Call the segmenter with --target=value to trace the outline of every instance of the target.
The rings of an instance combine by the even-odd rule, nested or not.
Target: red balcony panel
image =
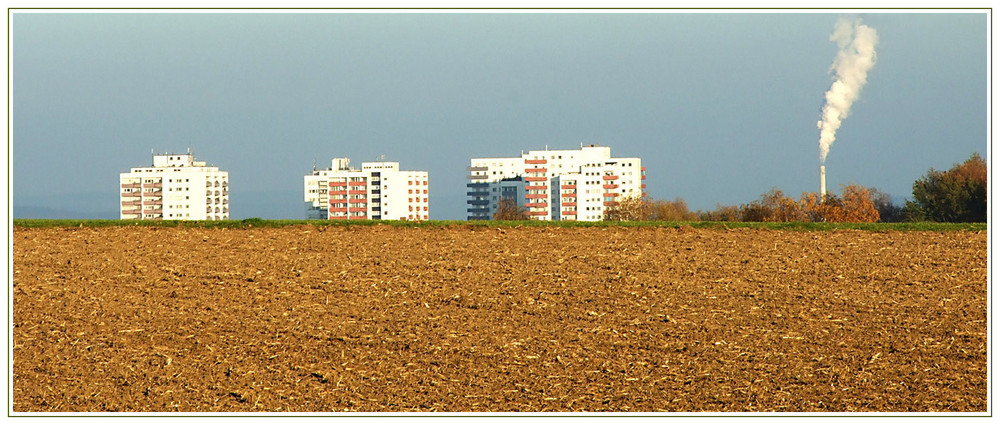
[[[141,184],[137,183],[130,183],[132,184],[127,183],[125,184],[121,184],[121,188],[140,188],[141,186]]]
[[[560,197],[567,198],[577,198],[577,194],[575,193],[565,193],[560,195],[562,196]]]
[[[605,184],[601,186],[605,189],[617,189],[619,186],[616,184]]]
[[[368,199],[349,199],[349,202],[353,204],[354,203],[362,203],[366,204],[368,203]]]
[[[603,181],[604,180],[615,180],[619,179],[619,176],[613,175],[606,175],[602,176]]]
[[[139,197],[141,193],[137,192],[131,192],[129,193],[121,193],[121,196],[124,197]]]
[[[162,183],[151,183],[147,184],[143,184],[142,187],[145,188],[162,188]]]
[[[646,184],[644,183],[639,186],[643,189],[647,188],[646,187]]]
[[[535,165],[540,164],[546,164],[548,160],[544,159],[526,159],[524,162],[527,164],[531,164]]]
[[[646,171],[646,167],[645,166],[641,166],[641,171]]]
[[[578,204],[575,202],[563,202],[561,205],[565,207],[566,206],[575,206]]]
[[[577,185],[573,184],[569,184],[565,185],[561,185],[560,188],[563,189],[576,189],[577,187]]]
[[[549,186],[543,185],[530,185],[525,187],[526,190],[547,190]]]
[[[330,207],[329,212],[348,212],[348,208],[331,208]]]
[[[344,190],[339,190],[337,191],[330,191],[329,190],[328,195],[333,196],[344,196],[348,195],[348,191]]]
[[[529,168],[524,171],[527,173],[543,173],[547,172],[547,168]]]
[[[335,220],[341,220],[348,219],[348,217],[346,216],[329,216],[328,219]]]
[[[531,182],[536,181],[548,181],[548,177],[525,177],[524,180],[527,181]]]
[[[353,195],[367,195],[367,191],[365,190],[350,190],[349,189],[348,194]]]
[[[330,182],[329,185],[331,187],[347,186],[349,184],[346,182]]]
[[[526,194],[525,197],[527,199],[541,199],[548,198],[549,194]]]
[[[369,218],[368,217],[363,215],[361,216],[350,216],[349,219],[355,220],[359,219],[363,219],[362,220]]]
[[[564,211],[560,213],[563,215],[573,215],[573,216],[577,215],[577,211]]]
[[[361,181],[357,182],[348,182],[349,186],[367,186],[367,182],[365,181]]]
[[[548,212],[544,211],[528,211],[526,214],[530,216],[547,216],[548,214]]]
[[[642,175],[641,178],[641,180],[645,180],[646,179],[646,175]]]
[[[530,208],[535,207],[540,208],[544,208],[548,207],[548,204],[546,203],[526,203],[525,206]]]
[[[617,206],[618,204],[618,202],[614,201],[606,201],[602,204],[605,206]]]
[[[613,192],[608,192],[610,193],[603,193],[602,195],[605,197],[617,197],[621,195],[621,194]]]

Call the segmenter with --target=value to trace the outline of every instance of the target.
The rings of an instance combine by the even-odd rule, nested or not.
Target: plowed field
[[[13,407],[15,412],[83,411],[278,412],[429,412],[594,412],[791,411],[814,412],[981,412],[987,410],[987,256],[985,232],[920,232],[709,230],[659,228],[331,227],[300,226],[264,229],[143,228],[139,227],[13,229]]]

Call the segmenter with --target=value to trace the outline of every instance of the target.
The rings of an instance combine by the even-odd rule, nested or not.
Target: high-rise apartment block
[[[229,218],[228,172],[220,171],[218,167],[208,166],[202,161],[195,161],[193,154],[173,154],[153,155],[153,163],[151,167],[133,167],[129,173],[120,173],[120,219],[169,220],[223,220]]]
[[[582,146],[577,150],[539,150],[522,153],[521,157],[503,158],[473,158],[469,167],[467,201],[468,220],[490,219],[496,211],[500,200],[507,198],[526,208],[529,218],[535,220],[565,220],[594,221],[603,220],[606,208],[619,204],[619,199],[644,196],[645,167],[641,166],[641,158],[611,158],[610,147],[592,145]]]
[[[304,198],[307,210],[306,215],[308,219],[348,219],[425,220],[429,219],[429,186],[428,171],[404,171],[399,169],[399,163],[383,161],[363,162],[360,170],[349,167],[349,158],[333,158],[331,168],[324,170],[314,170],[311,174],[304,177]]]

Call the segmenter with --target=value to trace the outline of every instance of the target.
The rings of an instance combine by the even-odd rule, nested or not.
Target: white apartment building
[[[400,171],[398,162],[379,161],[373,162],[363,162],[360,170],[349,167],[350,158],[333,158],[331,168],[324,170],[315,170],[304,178],[304,197],[307,219],[429,220],[429,180],[427,171]]]
[[[218,167],[208,166],[202,161],[196,161],[190,152],[186,154],[154,154],[152,167],[141,167],[131,168],[129,173],[120,173],[120,219],[125,220],[135,219],[154,220],[223,220],[229,218],[228,172],[220,171]]]
[[[610,147],[593,145],[584,146],[577,150],[541,150],[522,152],[521,157],[505,158],[473,158],[468,169],[468,220],[491,219],[497,208],[500,198],[511,198],[526,209],[530,220],[563,220],[598,221],[603,219],[607,207],[617,205],[619,199],[644,196],[645,182],[645,167],[641,166],[641,158],[611,158]]]

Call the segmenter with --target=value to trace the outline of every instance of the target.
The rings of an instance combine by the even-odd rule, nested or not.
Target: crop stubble
[[[436,228],[298,226],[266,229],[137,228],[133,227],[15,229],[13,235],[13,406],[15,411],[274,411],[398,411],[633,411],[934,411],[986,411],[986,236],[984,232],[913,232],[726,230],[651,228],[499,228],[456,226]]]

